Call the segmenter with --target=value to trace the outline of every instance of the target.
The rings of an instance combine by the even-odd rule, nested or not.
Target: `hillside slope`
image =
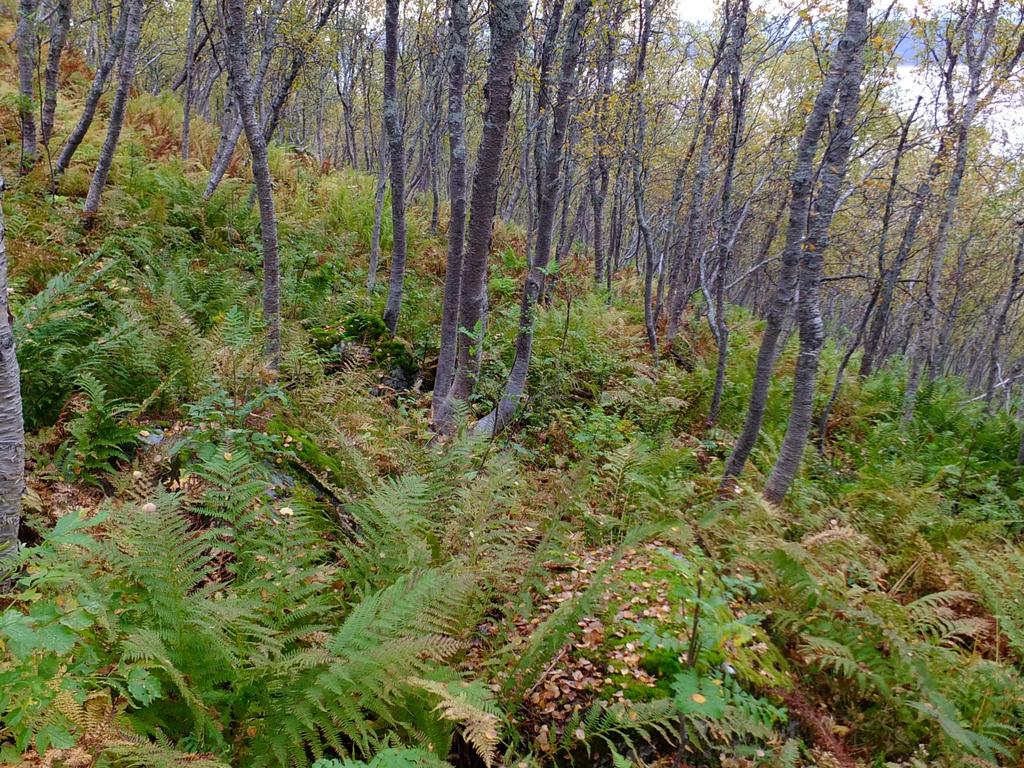
[[[196,157],[186,166],[174,158],[181,116],[172,98],[135,97],[98,226],[84,233],[77,216],[103,129],[96,125],[54,196],[44,166],[18,180],[16,140],[1,156],[10,187],[4,198],[30,456],[21,580],[0,606],[0,762],[17,765],[425,765],[668,764],[698,766],[1019,765],[1024,758],[1022,487],[1014,460],[1019,428],[1007,414],[985,417],[951,380],[931,384],[908,431],[899,426],[900,381],[888,370],[844,390],[823,456],[812,455],[784,509],[767,505],[748,487],[722,498],[716,489],[749,389],[759,324],[734,309],[733,353],[719,428],[702,428],[715,366],[712,340],[700,318],[689,319],[687,359],[651,367],[635,302],[593,293],[584,253],[562,273],[553,301],[540,315],[529,401],[510,433],[498,439],[434,444],[427,413],[443,278],[444,232],[430,233],[427,211],[412,207],[407,303],[396,340],[382,332],[383,295],[364,290],[375,181],[349,171],[324,171],[283,146],[271,150],[281,234],[284,353],[280,375],[269,377],[261,364],[258,220],[249,205],[244,163],[208,203],[201,200],[213,129],[195,124]],[[498,224],[490,277],[490,318],[477,411],[495,402],[512,361],[518,287],[525,266],[521,231]],[[784,429],[793,350],[780,364],[750,485],[757,489]],[[68,131],[85,78],[70,58],[55,135]],[[12,125],[13,62],[4,61],[4,126]],[[820,379],[827,382],[838,360],[829,352]]]

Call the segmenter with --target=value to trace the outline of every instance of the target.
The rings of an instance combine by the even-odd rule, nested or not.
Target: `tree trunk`
[[[467,152],[465,133],[465,85],[469,38],[469,15],[468,0],[450,0],[450,56],[448,118],[450,169],[449,192],[451,212],[448,233],[448,244],[440,337],[439,356],[432,399],[433,412],[437,413],[450,388],[454,375],[458,340],[459,304],[464,246],[466,207]]]
[[[656,258],[653,238],[647,218],[644,195],[645,182],[644,153],[647,125],[646,105],[642,88],[646,65],[646,60],[653,21],[652,16],[656,0],[644,0],[640,7],[641,11],[638,56],[634,73],[636,124],[635,148],[632,159],[632,193],[635,216],[645,256],[643,279],[644,322],[646,337],[654,366],[658,361],[658,349],[654,308],[654,272],[656,268]],[[639,243],[637,260],[639,265]]]
[[[728,25],[726,22],[717,46],[714,65],[716,69],[716,82],[706,119],[699,121],[704,133],[697,168],[692,182],[691,195],[683,241],[683,249],[677,258],[670,293],[666,333],[666,339],[670,345],[675,341],[682,312],[689,300],[691,288],[686,278],[688,266],[697,264],[706,231],[706,198],[705,189],[711,169],[711,154],[720,113],[727,75],[722,60],[728,41]]]
[[[552,110],[551,136],[543,153],[543,183],[538,189],[538,218],[536,248],[533,261],[528,271],[522,293],[514,362],[502,397],[496,409],[477,424],[474,430],[477,434],[494,434],[504,429],[514,415],[526,386],[532,351],[536,307],[542,291],[550,258],[555,215],[562,182],[563,155],[572,97],[575,89],[576,68],[582,52],[584,27],[593,0],[575,0],[567,22],[566,38],[560,67],[556,100]]]
[[[963,278],[965,274],[970,244],[974,237],[973,232],[961,241],[959,248],[956,268],[949,277],[954,288],[951,303],[943,314],[943,323],[938,333],[932,360],[930,375],[934,377],[946,371],[946,362],[954,328],[962,306],[966,292]]]
[[[87,227],[91,226],[99,209],[103,190],[106,184],[120,136],[136,68],[136,59],[141,37],[141,28],[144,10],[143,0],[126,0],[128,17],[120,63],[118,85],[111,110],[107,133],[87,195],[83,211],[83,219]]]
[[[190,68],[194,68],[200,61],[201,54],[207,43],[211,42],[211,29],[205,28],[203,36],[198,43],[193,42],[191,50],[191,55],[187,56],[182,71],[177,77],[170,87],[171,91],[176,91],[186,83]],[[199,13],[202,15],[201,4]]]
[[[736,162],[745,131],[745,109],[747,84],[742,82],[740,70],[743,46],[746,36],[749,0],[738,0],[732,11],[734,18],[729,18],[728,9],[726,23],[729,27],[730,41],[721,66],[729,78],[731,94],[731,121],[725,167],[723,173],[717,244],[718,261],[714,283],[712,301],[708,302],[709,316],[717,347],[716,376],[706,424],[711,427],[718,418],[726,375],[729,330],[725,315],[725,288],[728,270],[732,260],[732,191]]]
[[[280,291],[277,224],[266,142],[256,115],[245,35],[246,21],[245,0],[224,0],[224,24],[229,80],[252,157],[252,167],[259,205],[264,274],[263,297],[263,315],[267,330],[265,350],[270,370],[277,370],[280,359]]]
[[[231,72],[228,66],[229,89],[225,97],[225,111],[220,139],[213,160],[209,178],[204,193],[204,199],[208,200],[216,190],[230,166],[232,157],[243,130],[243,122],[238,114],[239,108],[233,95],[235,89],[230,86]],[[253,87],[254,108],[256,94],[262,94],[264,84],[274,50],[277,44],[276,29],[284,4],[284,0],[273,0],[263,32],[261,54]],[[269,136],[264,134],[264,143],[269,142]]]
[[[288,69],[273,99],[263,130],[265,142],[269,143],[278,125],[291,93],[293,86],[306,63],[309,53],[309,49],[314,45],[315,39],[333,15],[338,5],[339,0],[328,0],[322,8],[315,21],[311,24],[307,39],[301,42],[293,55]]]
[[[89,130],[108,78],[124,46],[131,5],[122,5],[116,29],[97,69],[85,102],[83,113],[75,127],[64,144],[54,170],[55,177],[59,178],[66,170],[78,148]]]
[[[892,264],[883,274],[877,309],[873,313],[871,326],[864,343],[864,353],[860,364],[859,376],[863,378],[871,374],[877,364],[880,353],[881,342],[892,305],[896,287],[904,267],[909,259],[924,208],[931,194],[932,185],[940,172],[944,161],[945,153],[945,141],[940,139],[940,145],[924,179],[920,182],[914,193],[914,199],[895,259]]]
[[[798,144],[794,169],[791,179],[789,218],[776,289],[767,311],[746,418],[741,433],[725,467],[722,486],[727,487],[743,470],[759,434],[767,403],[767,398],[784,323],[794,301],[814,180],[814,161],[823,130],[841,84],[858,50],[857,39],[845,29],[843,36],[808,117]],[[856,0],[851,0],[851,9],[861,4]],[[852,19],[848,12],[847,27]]]
[[[868,36],[868,0],[849,0],[846,25],[838,54],[848,59],[839,89],[833,136],[824,155],[817,194],[800,266],[798,319],[800,348],[794,375],[793,398],[787,430],[765,490],[765,499],[775,503],[782,502],[799,469],[813,420],[813,402],[816,376],[824,332],[820,301],[824,253],[828,245],[830,228],[841,184],[846,173],[853,140],[863,72],[863,52]]]
[[[458,321],[459,327],[455,377],[439,414],[435,413],[439,427],[450,431],[452,408],[456,402],[465,402],[474,391],[478,375],[487,300],[487,268],[503,153],[510,116],[515,65],[528,5],[525,0],[491,0],[488,16],[491,40],[491,50],[485,89],[486,103],[482,132],[474,170],[460,290]]]
[[[405,211],[405,153],[403,125],[400,113],[397,80],[399,21],[400,0],[386,0],[384,66],[384,120],[389,151],[392,225],[393,235],[388,295],[383,318],[385,325],[393,336],[396,332],[402,304],[407,254]]]
[[[989,414],[992,414],[998,369],[998,360],[1007,323],[1008,317],[1014,303],[1019,299],[1018,292],[1024,265],[1024,226],[1019,225],[1021,230],[1013,261],[1010,282],[1004,295],[997,314],[989,348],[985,392],[985,400]]]
[[[58,93],[60,64],[63,51],[71,21],[71,0],[58,0],[53,23],[46,66],[44,74],[45,90],[40,122],[40,138],[44,146],[48,144],[52,134]]]
[[[387,161],[386,144],[381,153],[376,185],[373,228],[371,237],[367,281],[367,291],[372,294],[375,289],[381,249],[382,218],[387,186]]]
[[[989,11],[980,8],[979,0],[971,0],[963,25],[968,74],[967,94],[958,124],[954,162],[943,200],[943,206],[933,244],[923,317],[913,352],[904,395],[902,420],[905,424],[912,418],[922,374],[931,359],[939,310],[939,296],[946,249],[955,217],[957,203],[968,158],[970,130],[976,114],[980,97],[982,68],[993,40],[1000,5],[997,1]],[[952,101],[952,67],[946,79],[948,99]],[[982,24],[980,40],[976,39],[979,20]],[[955,54],[950,54],[951,59],[956,60]]]
[[[0,593],[8,591],[11,584],[11,575],[3,562],[18,553],[21,499],[25,488],[25,466],[24,429],[19,370],[9,304],[8,269],[3,211],[0,204]],[[3,190],[3,180],[0,178],[0,198]]]
[[[34,108],[34,83],[36,46],[35,31],[37,5],[35,0],[19,0],[16,33],[17,56],[19,79],[19,112],[21,128],[21,151],[20,172],[25,175],[34,165],[38,156],[38,150]]]
[[[830,415],[842,389],[846,369],[854,353],[860,344],[884,286],[887,282],[889,270],[885,266],[889,230],[898,185],[901,162],[907,146],[909,131],[922,98],[919,96],[908,118],[903,123],[895,153],[884,205],[879,239],[877,259],[879,271],[879,279],[863,314],[853,339],[839,365],[830,397],[819,419],[818,434],[818,445],[819,453],[824,453]],[[891,301],[896,278],[894,276],[888,300]]]
[[[190,152],[190,130],[191,112],[193,101],[193,85],[195,64],[193,60],[197,23],[201,5],[201,0],[193,0],[189,23],[186,35],[185,70],[183,116],[181,147],[181,159],[188,161]]]

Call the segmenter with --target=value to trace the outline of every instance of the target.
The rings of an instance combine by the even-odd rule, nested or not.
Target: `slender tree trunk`
[[[94,69],[98,68],[102,59],[102,53],[100,48],[99,33],[100,20],[101,16],[98,0],[90,0],[90,9],[92,17],[89,23],[89,29],[85,52],[86,60]]]
[[[234,88],[230,86],[231,73],[228,67],[229,88],[225,100],[221,134],[211,167],[210,176],[204,191],[204,199],[209,199],[216,190],[230,166],[232,157],[243,130],[243,123],[239,115],[240,108],[234,97]],[[263,32],[261,53],[253,88],[255,110],[255,97],[262,93],[272,56],[277,44],[277,26],[285,0],[273,0]],[[264,132],[264,144],[268,142],[270,137]]]
[[[87,227],[91,226],[99,209],[103,190],[107,181],[122,128],[133,81],[135,76],[137,54],[141,38],[141,30],[144,8],[143,0],[124,0],[128,4],[126,9],[128,16],[123,49],[120,62],[118,84],[111,111],[106,138],[102,146],[83,209],[83,219]]]
[[[531,108],[533,92],[526,83],[522,86],[523,93],[524,135],[521,152],[519,153],[518,174],[505,208],[503,217],[505,221],[513,221],[518,209],[520,198],[525,190],[530,201],[529,183],[530,147],[532,143],[530,139],[533,121]]]
[[[795,166],[791,178],[790,209],[781,269],[777,279],[777,286],[767,311],[747,413],[742,431],[726,464],[722,484],[725,488],[742,472],[758,437],[767,404],[767,398],[784,323],[793,305],[800,268],[800,262],[814,181],[814,161],[823,130],[842,81],[858,50],[856,36],[845,30],[804,127],[797,149]],[[851,0],[850,9],[861,3],[857,0]],[[852,20],[848,12],[847,27]],[[855,24],[859,14],[853,14]]]
[[[37,4],[36,0],[19,0],[16,33],[17,56],[19,79],[19,112],[21,128],[21,152],[20,173],[27,173],[34,165],[38,156],[38,149],[34,107],[34,83],[36,46],[35,31]]]
[[[459,304],[463,261],[466,209],[467,151],[465,133],[465,86],[469,39],[469,13],[468,0],[450,0],[450,54],[448,114],[450,169],[449,192],[451,212],[448,233],[448,244],[440,338],[439,356],[432,399],[432,407],[435,414],[441,410],[441,404],[447,396],[454,376],[458,342]]]
[[[661,254],[661,268],[659,272],[654,301],[654,310],[655,324],[659,321],[662,314],[667,283],[674,264],[671,254],[675,252],[677,243],[678,218],[683,201],[687,167],[689,162],[688,154],[682,164],[677,168],[673,185],[673,190],[666,214],[669,220],[662,243]]]
[[[1010,282],[1002,299],[996,318],[989,347],[985,391],[985,400],[988,412],[992,414],[998,369],[998,361],[1009,314],[1015,302],[1020,298],[1018,294],[1024,263],[1024,225],[1022,225],[1013,261]]]
[[[20,387],[20,376],[9,303],[8,268],[3,211],[0,203],[0,593],[8,591],[11,585],[11,575],[4,562],[17,553],[21,503],[25,485],[25,458],[23,412]],[[0,198],[3,190],[3,180],[0,178]]]
[[[591,175],[600,177],[600,182],[595,183],[595,179],[591,178],[589,185],[589,191],[593,217],[592,244],[594,255],[594,285],[600,288],[603,282],[606,269],[606,259],[604,243],[604,224],[603,217],[609,180],[606,162],[602,163],[598,162],[596,172]]]
[[[227,73],[226,78],[228,82],[227,92],[224,99],[224,108],[221,123],[221,133],[211,166],[210,177],[204,192],[204,199],[208,200],[216,190],[230,166],[232,155],[243,130],[241,122],[238,117],[238,106],[235,101],[230,81],[230,73]]]
[[[800,348],[794,375],[793,401],[786,433],[765,490],[765,499],[775,503],[782,502],[799,469],[812,424],[814,390],[824,331],[820,302],[824,253],[829,243],[829,231],[842,181],[845,176],[852,146],[863,72],[863,51],[867,41],[869,0],[849,0],[846,25],[839,49],[847,46],[849,61],[845,67],[838,95],[833,136],[824,155],[823,165],[807,238],[804,244],[799,279],[799,297],[798,316]]]
[[[381,250],[381,237],[383,210],[386,196],[387,182],[387,160],[386,143],[380,156],[375,195],[374,220],[371,239],[367,280],[367,289],[369,293],[373,293],[376,287],[378,269]]]
[[[528,5],[526,0],[491,0],[488,14],[491,42],[491,50],[485,90],[486,104],[482,132],[474,170],[460,290],[458,321],[459,328],[455,376],[440,414],[434,413],[440,427],[450,430],[452,409],[455,402],[465,402],[474,391],[479,369],[487,302],[487,268],[503,153],[510,116],[515,65]]]
[[[307,39],[301,43],[291,59],[290,64],[272,101],[263,131],[265,142],[269,143],[278,125],[293,88],[308,59],[310,49],[314,44],[316,37],[326,25],[337,9],[339,0],[328,0],[321,9],[316,19],[310,26]]]
[[[44,76],[45,89],[40,122],[40,140],[47,146],[52,134],[59,85],[60,62],[71,21],[71,0],[58,0],[54,16]]]
[[[723,173],[717,246],[718,261],[713,290],[713,302],[709,301],[709,321],[714,317],[712,328],[718,349],[715,382],[706,423],[710,427],[715,423],[719,414],[724,387],[727,367],[729,330],[725,315],[725,287],[733,249],[731,233],[732,225],[732,189],[736,163],[745,129],[746,84],[742,82],[740,70],[743,46],[746,36],[749,0],[738,0],[732,11],[732,19],[727,16],[730,38],[721,67],[729,77],[731,92],[731,121],[725,167]]]
[[[277,224],[266,142],[255,112],[252,78],[249,70],[245,31],[246,15],[245,0],[224,0],[224,21],[229,80],[252,157],[252,166],[259,206],[263,257],[263,315],[267,330],[265,349],[269,368],[275,371],[279,365],[281,348],[280,333],[280,289]]]
[[[715,86],[706,119],[700,122],[704,132],[698,163],[692,184],[690,202],[683,241],[683,250],[679,256],[670,292],[669,309],[667,321],[666,338],[670,345],[675,341],[682,312],[689,300],[691,288],[686,279],[687,267],[698,263],[706,232],[706,185],[711,169],[711,155],[714,144],[715,133],[720,116],[727,75],[722,60],[728,41],[729,24],[725,24],[716,50],[715,63],[716,71]]]
[[[609,11],[608,28],[601,31],[603,46],[600,60],[597,65],[598,95],[592,122],[595,159],[590,173],[589,188],[593,218],[594,284],[599,287],[605,278],[610,286],[610,268],[604,240],[605,227],[603,218],[610,182],[608,135],[609,106],[612,90],[612,80],[617,43],[616,29],[622,13],[622,4],[618,3]]]
[[[65,142],[55,167],[54,176],[58,178],[65,172],[78,148],[88,132],[108,78],[123,48],[130,16],[131,0],[127,1],[121,8],[116,29],[97,69],[85,102],[83,113],[75,127]]]
[[[388,296],[384,313],[384,323],[393,336],[396,332],[402,303],[407,255],[405,211],[405,157],[404,134],[400,112],[397,79],[399,20],[400,0],[386,0],[384,66],[384,120],[389,150],[392,224],[393,235]]]
[[[864,334],[888,277],[888,271],[885,265],[889,229],[898,185],[901,162],[907,146],[909,131],[922,98],[919,96],[911,113],[903,123],[895,153],[884,205],[879,239],[877,259],[879,271],[879,279],[863,314],[853,339],[839,365],[830,397],[819,419],[818,432],[818,445],[819,453],[824,453],[830,415],[842,389],[846,369],[854,353],[864,338]],[[895,285],[895,280],[890,289],[890,298]]]
[[[872,293],[853,338],[839,364],[830,396],[819,418],[818,425],[818,453],[824,455],[826,441],[828,433],[828,422],[833,408],[839,397],[848,365],[862,340],[870,318],[877,303],[882,286],[878,283]]]
[[[950,276],[953,287],[953,295],[949,306],[943,314],[943,323],[938,332],[929,375],[933,377],[946,371],[946,362],[954,328],[960,312],[965,296],[964,278],[966,270],[970,243],[975,235],[971,233],[961,241],[958,251],[957,265],[954,271]]]
[[[548,132],[551,108],[551,91],[554,86],[552,68],[554,64],[558,38],[564,13],[564,0],[548,0],[545,4],[547,16],[538,64],[538,83],[536,93],[533,136],[534,164],[534,193],[539,217],[546,180]]]
[[[523,287],[514,362],[502,397],[496,409],[477,424],[474,431],[478,434],[494,434],[504,429],[514,415],[526,386],[533,342],[536,307],[542,291],[550,258],[555,215],[562,182],[563,154],[577,66],[582,50],[584,28],[593,0],[575,0],[567,22],[566,37],[559,75],[556,101],[552,110],[552,123],[550,141],[545,143],[543,154],[543,183],[538,190],[538,217],[536,251]]]
[[[569,225],[564,231],[564,238],[559,244],[556,254],[556,260],[558,264],[563,263],[570,253],[577,240],[581,239],[585,247],[588,236],[585,224],[587,211],[591,207],[589,192],[581,192],[577,201],[576,212],[572,215]],[[567,199],[563,195],[563,202]]]
[[[995,2],[990,10],[981,9],[979,0],[971,0],[963,23],[968,75],[968,88],[958,126],[953,168],[944,194],[943,205],[933,245],[922,321],[912,355],[904,396],[902,420],[906,423],[912,418],[922,374],[932,357],[939,306],[939,297],[946,250],[955,217],[957,203],[969,153],[969,135],[977,110],[980,96],[982,68],[992,43],[1000,7],[1000,2]],[[948,69],[947,93],[952,94],[952,71]],[[981,32],[980,40],[975,38]]]
[[[576,180],[576,164],[575,151],[579,132],[570,116],[569,136],[563,162],[563,181],[561,193],[559,198],[558,235],[554,248],[554,270],[545,282],[542,300],[547,306],[552,301],[557,284],[561,266],[570,244],[570,224],[574,227],[577,222],[570,222],[570,213],[573,194],[578,182]]]
[[[654,366],[658,361],[658,349],[654,303],[654,272],[656,268],[656,258],[654,240],[647,217],[644,195],[646,184],[644,162],[644,150],[646,143],[647,120],[646,105],[642,88],[646,65],[646,60],[653,21],[652,16],[657,0],[644,0],[640,7],[641,11],[638,55],[634,76],[634,83],[637,90],[635,103],[636,123],[635,147],[632,159],[632,192],[635,216],[645,256],[643,275],[644,320],[646,337]],[[638,242],[638,268],[639,264],[639,246]]]
[[[211,34],[211,30],[206,28],[202,37],[197,43],[193,42],[190,56],[187,56],[182,71],[171,85],[171,90],[176,91],[186,83],[190,67],[194,67],[200,63],[200,56],[206,45],[210,42]]]
[[[940,140],[940,146],[925,176],[915,190],[914,199],[895,259],[890,267],[883,273],[877,309],[873,313],[871,326],[864,344],[864,353],[860,364],[859,376],[863,378],[872,373],[878,360],[882,339],[895,294],[895,290],[903,269],[910,257],[916,234],[926,204],[931,195],[932,185],[940,172],[943,164],[945,153],[945,142]]]
[[[185,71],[183,118],[181,146],[181,158],[188,161],[190,152],[190,125],[193,100],[193,86],[195,65],[193,58],[198,17],[200,12],[201,0],[193,0],[189,23],[186,34]]]

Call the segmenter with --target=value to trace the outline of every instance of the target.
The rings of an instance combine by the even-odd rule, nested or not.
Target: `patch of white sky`
[[[985,121],[996,142],[1013,145],[1018,149],[1024,146],[1024,95],[1018,92],[1006,96],[990,108],[985,116]],[[913,62],[904,62],[897,66],[894,96],[899,104],[908,110],[920,94],[926,104],[933,96],[933,92],[920,68]],[[713,22],[722,5],[722,0],[675,0],[678,15],[683,21],[703,24]],[[826,0],[812,3],[805,0],[752,0],[753,7],[776,12],[796,12],[803,8],[814,7],[818,12],[831,6],[838,10],[846,5],[840,0]],[[943,12],[954,6],[957,0],[896,0],[897,7],[907,16],[928,16]],[[884,0],[877,0],[873,5],[875,13],[889,6]]]

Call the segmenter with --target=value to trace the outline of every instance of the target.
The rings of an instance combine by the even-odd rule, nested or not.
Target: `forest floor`
[[[764,503],[758,492],[784,428],[794,350],[781,360],[758,448],[737,492],[723,497],[716,488],[749,392],[759,324],[737,307],[730,312],[734,348],[719,426],[703,427],[715,364],[712,339],[700,317],[693,314],[675,354],[655,369],[645,348],[632,266],[621,270],[611,297],[591,289],[587,255],[575,252],[561,271],[552,303],[540,312],[528,400],[512,429],[496,439],[435,442],[427,424],[445,254],[445,231],[431,232],[426,204],[412,202],[406,299],[397,339],[381,332],[382,293],[365,290],[375,179],[353,171],[324,171],[287,146],[271,148],[282,243],[284,355],[279,375],[267,376],[261,361],[259,236],[241,161],[210,202],[200,196],[216,132],[197,120],[192,162],[176,160],[181,114],[173,98],[136,96],[97,226],[86,233],[77,217],[104,126],[96,124],[54,196],[44,166],[10,182],[4,203],[29,445],[22,581],[0,607],[0,763],[29,766],[338,764],[349,755],[377,765],[425,765],[442,757],[455,765],[908,766],[1020,765],[1024,757],[1024,556],[1015,421],[966,405],[958,382],[939,380],[924,389],[913,425],[899,425],[900,370],[886,370],[843,389],[823,455],[809,449],[805,470],[782,508]],[[490,271],[490,320],[475,414],[494,403],[510,367],[524,257],[522,231],[498,221]],[[85,75],[68,60],[57,135],[67,130]],[[3,125],[14,126],[13,62],[7,60],[0,90]],[[829,348],[820,373],[824,398],[840,355]],[[2,150],[5,169],[17,167],[17,141]]]

